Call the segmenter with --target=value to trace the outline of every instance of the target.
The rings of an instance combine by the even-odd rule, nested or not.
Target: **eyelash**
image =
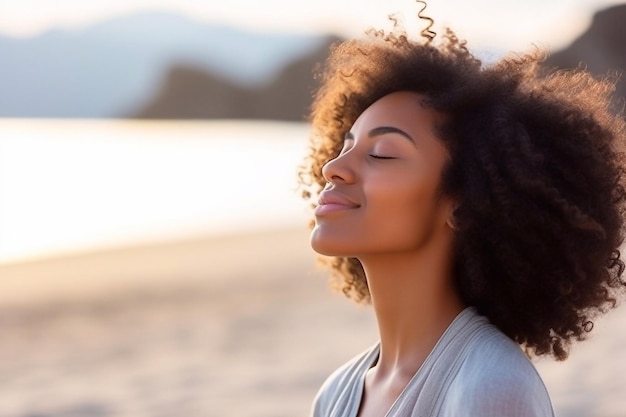
[[[378,155],[370,154],[369,156],[375,159],[387,160],[392,159],[396,159],[393,157],[382,156]]]

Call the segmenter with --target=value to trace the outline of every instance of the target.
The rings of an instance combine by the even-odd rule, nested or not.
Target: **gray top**
[[[447,328],[425,361],[410,381],[387,413],[386,417],[555,417],[546,387],[533,365],[517,344],[501,332],[484,317],[477,314],[474,308],[470,307],[462,311]],[[319,391],[313,404],[312,417],[356,417],[360,406],[366,372],[378,361],[379,343],[354,358],[331,374]]]

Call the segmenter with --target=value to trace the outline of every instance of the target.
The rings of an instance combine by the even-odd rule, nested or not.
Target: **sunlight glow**
[[[0,119],[0,200],[0,263],[58,254],[159,241],[269,229],[273,227],[306,223],[304,205],[296,193],[296,168],[304,154],[308,126],[301,124],[258,122],[171,122],[163,121],[149,122],[113,120],[66,120]]]

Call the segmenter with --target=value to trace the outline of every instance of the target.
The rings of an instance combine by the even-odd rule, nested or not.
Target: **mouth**
[[[314,214],[318,216],[324,215],[329,213],[347,210],[356,209],[361,206],[340,193],[333,191],[326,191],[321,194],[316,208]]]

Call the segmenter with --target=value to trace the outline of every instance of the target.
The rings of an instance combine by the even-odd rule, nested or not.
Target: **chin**
[[[329,256],[341,257],[342,256],[349,256],[343,247],[338,247],[337,243],[335,239],[322,238],[318,230],[314,229],[311,234],[310,241],[310,245],[313,250],[320,255]]]
[[[321,255],[328,256],[342,256],[337,254],[337,251],[332,248],[327,245],[325,245],[315,241],[316,240],[311,239],[310,245],[313,250],[317,253]]]

